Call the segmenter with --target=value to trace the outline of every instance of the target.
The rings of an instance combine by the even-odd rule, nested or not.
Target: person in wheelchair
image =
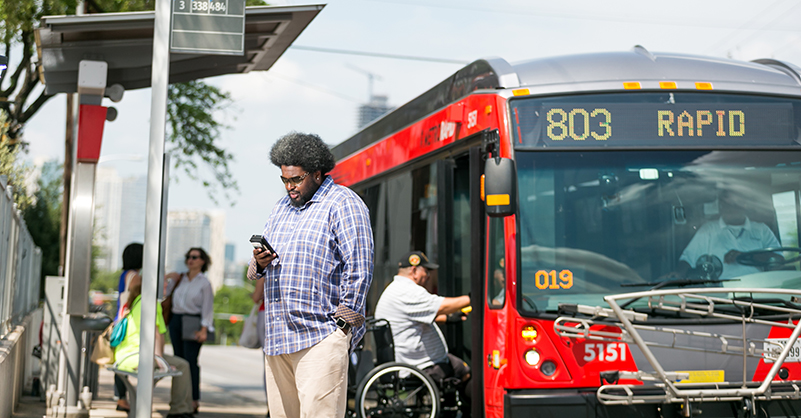
[[[441,386],[450,378],[465,400],[462,404],[463,417],[469,417],[469,390],[470,368],[463,360],[449,353],[445,339],[435,322],[460,322],[466,318],[460,310],[470,305],[470,297],[466,295],[455,297],[444,297],[429,293],[424,287],[430,279],[430,272],[437,269],[438,265],[430,261],[422,251],[412,251],[403,256],[399,263],[398,273],[380,296],[376,306],[375,317],[387,320],[390,324],[394,343],[395,361],[412,365],[422,370]]]
[[[785,259],[779,253],[767,251],[768,252],[754,254],[752,262],[742,263],[737,259],[743,253],[771,248],[781,248],[780,242],[766,224],[750,220],[745,211],[748,201],[732,192],[723,192],[719,198],[719,219],[707,222],[699,228],[682,253],[674,277],[684,278],[691,274],[692,268],[706,270],[711,267],[701,268],[704,262],[718,266],[712,268],[719,276],[714,279],[724,280],[762,271],[758,266],[770,264],[779,264]]]

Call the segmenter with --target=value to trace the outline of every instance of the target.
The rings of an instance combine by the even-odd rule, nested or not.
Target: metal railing
[[[42,254],[40,248],[35,245],[25,223],[12,198],[12,188],[7,183],[4,177],[0,176],[0,338],[2,338],[23,320],[25,316],[37,308],[39,304],[41,265]]]
[[[801,291],[784,289],[719,288],[695,288],[672,290],[658,290],[605,296],[610,308],[595,306],[579,306],[577,311],[585,315],[592,315],[590,319],[571,316],[559,317],[554,324],[555,333],[563,337],[576,340],[604,341],[636,345],[653,370],[615,371],[613,383],[601,385],[597,392],[598,401],[605,405],[629,405],[653,403],[684,403],[685,414],[689,414],[690,402],[706,402],[744,400],[750,409],[755,409],[755,402],[774,399],[801,399],[801,388],[796,380],[774,379],[801,335],[801,309],[796,302],[801,295]],[[733,376],[734,382],[683,384],[679,382],[689,378],[686,371],[666,370],[652,348],[701,352],[742,358],[742,376]],[[725,322],[740,325],[728,328],[729,334],[677,327],[650,325],[647,320],[647,315],[624,307],[631,304],[620,301],[647,301],[648,309]],[[755,381],[750,381],[749,365],[752,358],[762,361],[766,366],[765,376]],[[747,331],[747,326],[760,326],[783,331],[782,338],[767,338],[767,331],[757,337]],[[637,384],[617,384],[616,379],[654,382],[653,386]],[[742,296],[759,295],[758,299]]]

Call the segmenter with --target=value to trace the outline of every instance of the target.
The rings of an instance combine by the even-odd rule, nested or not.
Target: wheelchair
[[[436,382],[423,371],[412,365],[396,362],[394,355],[394,344],[389,322],[383,319],[367,318],[366,323],[367,331],[364,338],[351,356],[349,364],[348,408],[347,417],[369,418],[374,417],[430,418],[449,417],[457,417],[462,403],[457,388],[460,379],[447,378],[440,382]]]

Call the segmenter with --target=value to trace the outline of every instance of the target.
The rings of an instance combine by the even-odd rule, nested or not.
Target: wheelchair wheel
[[[384,364],[370,371],[360,383],[356,392],[356,406],[357,416],[361,418],[381,417],[426,418],[440,418],[440,395],[435,383],[428,375],[415,367],[401,363],[393,362]]]

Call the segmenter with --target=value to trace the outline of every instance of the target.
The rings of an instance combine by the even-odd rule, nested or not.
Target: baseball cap
[[[427,256],[421,251],[413,251],[404,255],[400,260],[398,264],[400,268],[417,266],[421,266],[430,269],[438,269],[439,265],[434,263],[430,262]]]

